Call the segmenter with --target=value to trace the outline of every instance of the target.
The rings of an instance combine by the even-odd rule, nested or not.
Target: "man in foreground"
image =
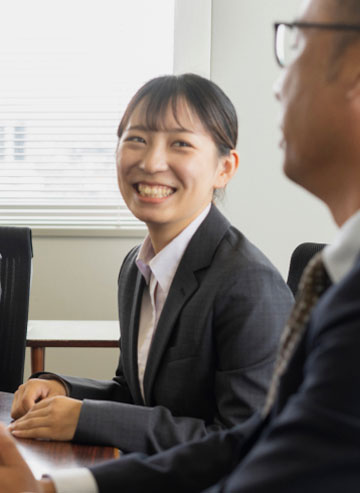
[[[277,59],[286,69],[276,95],[283,107],[284,169],[288,177],[324,201],[341,229],[335,243],[314,259],[302,284],[302,293],[285,330],[266,406],[262,414],[237,427],[150,457],[135,454],[91,468],[99,492],[189,492],[196,491],[240,493],[280,493],[321,492],[332,493],[360,491],[360,240],[360,0],[306,0],[298,23],[277,25]],[[35,481],[27,466],[21,459],[11,438],[5,430],[0,430],[0,491],[5,493],[24,491],[56,491],[52,480]],[[57,492],[93,491],[76,486]]]

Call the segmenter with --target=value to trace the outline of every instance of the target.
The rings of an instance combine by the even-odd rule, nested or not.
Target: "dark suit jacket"
[[[299,345],[281,382],[277,401],[269,418],[262,422],[258,414],[244,424],[219,433],[215,433],[200,441],[180,446],[148,458],[135,454],[91,469],[102,493],[114,491],[114,485],[119,485],[123,491],[149,492],[196,492],[205,490],[209,493],[354,493],[360,490],[360,259],[352,272],[338,284],[328,289],[315,307],[304,337]]]
[[[212,431],[228,428],[247,419],[262,405],[270,377],[279,336],[292,304],[290,292],[279,274],[262,253],[228,222],[216,208],[212,209],[191,240],[178,267],[154,335],[144,377],[145,403],[140,393],[137,365],[137,344],[140,308],[145,282],[135,263],[138,248],[132,249],[123,263],[119,278],[119,313],[121,333],[121,356],[116,376],[112,382],[102,382],[66,377],[72,397],[84,399],[74,441],[113,445],[127,451],[157,452],[191,439],[200,439]]]

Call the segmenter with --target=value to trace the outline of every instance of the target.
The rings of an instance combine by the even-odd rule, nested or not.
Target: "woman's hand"
[[[54,396],[66,396],[66,390],[62,383],[56,380],[35,379],[31,379],[19,386],[18,390],[15,393],[11,410],[11,418],[16,419],[23,417],[35,404],[43,399]]]
[[[68,441],[72,439],[75,433],[82,405],[82,401],[62,396],[57,396],[44,399],[34,405],[25,415],[9,425],[9,430],[15,437],[22,438],[34,438],[55,440],[62,441]]]

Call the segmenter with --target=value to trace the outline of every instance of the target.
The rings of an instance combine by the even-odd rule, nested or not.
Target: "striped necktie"
[[[318,252],[310,261],[306,267],[300,281],[298,292],[294,306],[280,340],[279,349],[268,393],[262,413],[263,417],[267,416],[274,402],[276,397],[280,379],[287,367],[289,361],[303,335],[312,310],[320,297],[330,284],[330,280],[324,266],[322,258],[322,252]]]

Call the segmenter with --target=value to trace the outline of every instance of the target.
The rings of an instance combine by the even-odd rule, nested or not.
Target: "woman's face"
[[[214,189],[223,187],[230,178],[226,179],[225,164],[227,157],[219,157],[215,143],[198,118],[188,107],[184,101],[179,101],[177,112],[177,122],[169,105],[162,125],[155,131],[149,129],[146,124],[145,114],[141,102],[135,109],[119,141],[117,153],[117,169],[119,188],[128,207],[136,217],[146,223],[150,232],[164,233],[168,242],[175,237],[201,213],[211,201]]]

